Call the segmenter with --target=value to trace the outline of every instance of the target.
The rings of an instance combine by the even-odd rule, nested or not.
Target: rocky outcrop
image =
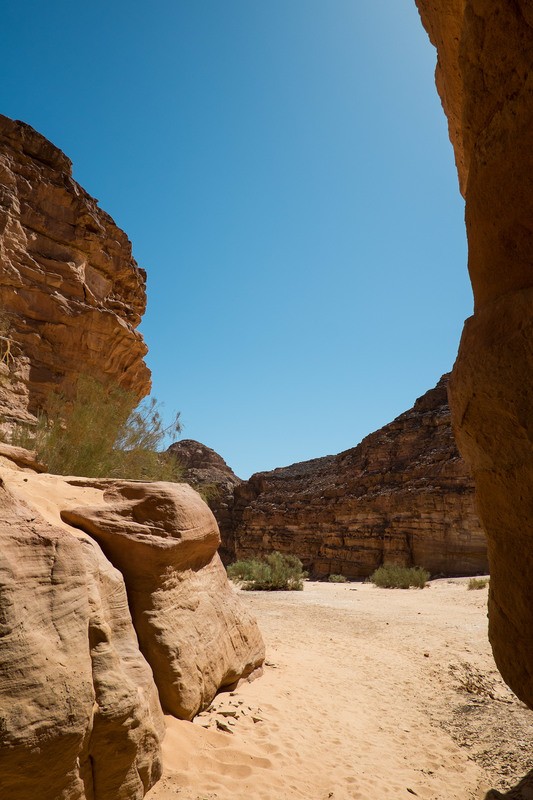
[[[533,559],[531,544],[531,521],[533,517],[533,182],[533,11],[528,0],[452,0],[417,0],[423,22],[438,52],[437,84],[449,122],[449,128],[465,200],[470,272],[475,300],[475,314],[466,323],[450,386],[455,435],[462,453],[472,469],[481,519],[487,534],[491,575],[489,602],[489,633],[496,661],[505,681],[533,709],[533,601],[530,588]]]
[[[242,482],[219,454],[212,449],[194,440],[185,439],[172,444],[167,451],[175,457],[183,471],[183,479],[200,492],[212,510],[217,520],[221,536],[221,546],[218,551],[224,564],[231,563],[235,558],[235,549],[232,514],[234,489]]]
[[[382,562],[425,566],[432,574],[463,575],[487,572],[486,542],[474,506],[473,485],[465,465],[458,453],[452,435],[446,389],[447,379],[445,375],[436,387],[417,400],[414,407],[377,432],[368,436],[357,447],[334,456],[329,456],[255,475],[235,488],[233,516],[236,554],[240,559],[275,550],[298,555],[313,576],[320,577],[337,573],[352,577],[366,577]]]
[[[217,691],[249,676],[260,668],[265,656],[263,643],[257,626],[229,584],[217,551],[220,539],[215,518],[198,494],[187,484],[90,481],[92,486],[104,487],[104,505],[63,510],[62,519],[85,530],[99,542],[112,563],[118,567],[125,579],[132,616],[142,651],[152,668],[164,709],[178,718],[190,719],[209,705]]]
[[[114,380],[141,398],[149,392],[150,376],[143,359],[147,349],[137,328],[145,307],[145,274],[133,259],[129,240],[113,221],[72,178],[70,161],[62,152],[29,126],[0,115],[0,312],[0,412],[6,421],[28,419],[28,411],[33,413],[52,388],[58,387],[69,395],[81,371],[101,381]]]
[[[216,551],[220,541],[215,518],[190,486],[67,479],[46,474],[32,452],[0,443],[0,797],[12,800],[140,800],[161,775],[161,742],[164,732],[162,708],[187,719],[209,703],[219,689],[260,671],[265,648],[256,625],[229,584]],[[28,125],[0,117],[0,420],[7,431],[15,421],[30,421],[53,388],[71,396],[81,374],[123,386],[140,399],[150,390],[150,375],[142,359],[147,350],[137,329],[145,304],[145,273],[133,261],[129,239],[72,178],[69,159]]]
[[[187,717],[210,701],[221,686],[251,674],[263,661],[264,647],[256,625],[242,607],[215,553],[219,535],[211,512],[189,486],[84,480],[37,473],[26,466],[33,458],[17,449],[11,462],[8,447],[0,452],[0,796],[15,800],[140,800],[161,775],[160,745],[164,732],[160,697],[166,709]],[[94,536],[80,529],[78,524],[95,530]],[[77,525],[70,525],[61,519],[62,512]]]
[[[50,524],[1,485],[0,492],[0,720],[0,796],[14,800],[57,800],[60,796],[78,800],[140,800],[161,774],[160,742],[164,731],[163,717],[149,666],[139,651],[122,578],[103,555],[97,543],[84,535],[76,536]]]

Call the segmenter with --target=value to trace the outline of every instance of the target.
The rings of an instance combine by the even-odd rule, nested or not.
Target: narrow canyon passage
[[[191,724],[170,719],[164,747],[167,769],[162,782],[149,793],[150,800],[168,800],[177,796],[190,800],[248,799],[355,800],[420,797],[429,800],[476,800],[492,786],[510,785],[528,770],[527,753],[533,753],[532,714],[516,700],[498,676],[487,640],[486,591],[467,591],[467,579],[432,581],[426,590],[380,590],[368,584],[306,583],[304,592],[243,593],[243,599],[257,617],[267,643],[267,664],[263,678],[239,688],[234,695],[218,695],[211,709]],[[521,740],[516,752],[505,752],[505,740]],[[514,736],[506,735],[505,725],[512,726]]]

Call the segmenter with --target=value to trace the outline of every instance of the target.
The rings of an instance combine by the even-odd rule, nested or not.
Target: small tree
[[[89,477],[118,477],[149,480],[179,480],[180,470],[173,456],[159,452],[167,436],[178,433],[182,430],[178,413],[169,427],[164,425],[157,401],[152,398],[136,406],[135,394],[118,386],[105,386],[91,377],[83,375],[78,378],[74,397],[70,399],[59,393],[52,393],[48,399],[46,410],[39,414],[36,428],[19,427],[12,438],[14,443],[35,449],[39,460],[46,464],[49,471],[58,474],[83,475]]]

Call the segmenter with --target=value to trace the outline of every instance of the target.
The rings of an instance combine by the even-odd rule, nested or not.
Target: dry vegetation
[[[375,585],[382,588],[395,588],[408,589],[411,587],[420,588],[424,588],[431,574],[428,571],[420,567],[404,567],[396,565],[388,564],[380,567],[370,576],[370,581]]]
[[[278,590],[296,590],[301,591],[303,587],[303,582],[307,575],[303,570],[302,562],[295,555],[285,555],[275,551],[260,558],[238,561],[228,566],[227,571],[229,578],[246,590],[264,590],[269,591]]]
[[[160,451],[167,436],[181,431],[178,414],[171,425],[165,426],[157,401],[152,398],[137,405],[133,394],[116,385],[104,385],[89,376],[80,376],[73,399],[58,393],[51,394],[34,427],[20,426],[13,432],[12,443],[36,450],[38,459],[47,466],[49,473],[95,477],[116,477],[145,480],[180,480],[181,471],[174,457]]]

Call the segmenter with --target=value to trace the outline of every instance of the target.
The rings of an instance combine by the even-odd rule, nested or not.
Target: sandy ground
[[[268,647],[264,676],[229,693],[218,694],[211,708],[191,723],[169,718],[164,746],[165,776],[147,796],[148,800],[360,800],[399,800],[415,796],[429,800],[479,800],[489,788],[508,789],[533,767],[533,715],[508,691],[497,673],[488,644],[486,610],[487,590],[467,591],[468,579],[434,580],[424,590],[386,590],[362,583],[335,584],[306,582],[303,592],[240,592],[243,601],[257,617]],[[101,501],[101,490],[69,486],[60,478],[18,470],[0,458],[0,476],[13,492],[28,500],[51,522],[61,526],[58,505]]]
[[[483,797],[490,787],[510,787],[533,766],[533,716],[506,688],[497,674],[488,645],[486,612],[487,590],[468,591],[466,579],[433,580],[425,590],[387,590],[360,583],[336,584],[307,582],[303,592],[241,593],[243,600],[257,616],[267,643],[267,663],[263,677],[235,691],[218,695],[211,708],[192,723],[169,719],[164,751],[167,772],[147,797],[151,800],[360,800],[419,797],[428,800],[472,800]]]

